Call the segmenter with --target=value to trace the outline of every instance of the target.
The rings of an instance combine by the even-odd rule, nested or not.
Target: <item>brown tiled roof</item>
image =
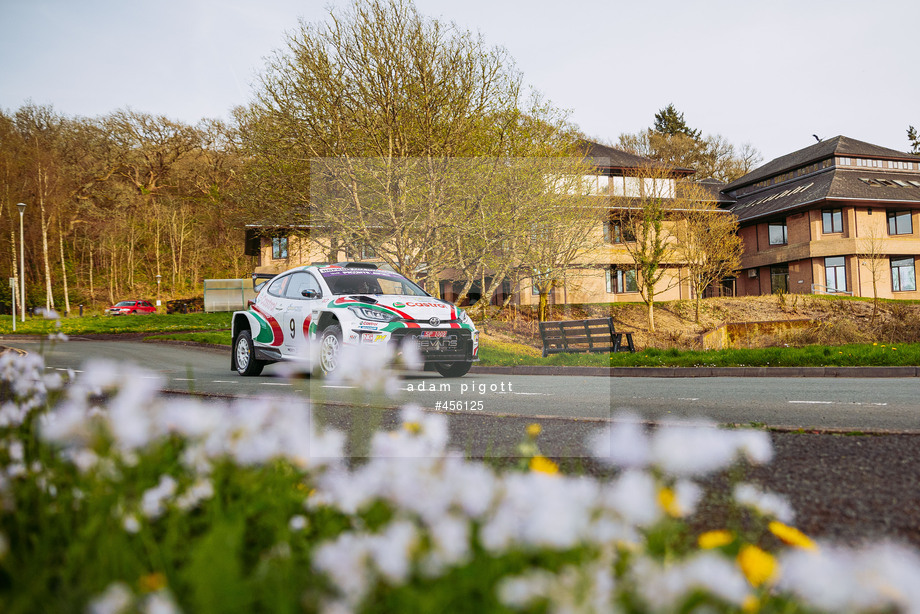
[[[652,159],[640,156],[618,149],[590,141],[581,141],[585,148],[585,156],[600,168],[617,169],[630,169],[649,168],[668,169],[667,165]],[[678,174],[685,175],[692,174],[695,169],[689,169],[674,167],[670,169]]]
[[[865,157],[887,159],[916,161],[917,157],[907,153],[875,145],[843,136],[837,136],[775,159],[754,170],[724,187],[724,191],[730,192],[742,186],[758,182],[762,179],[835,156]]]
[[[782,215],[792,210],[826,201],[854,200],[895,204],[920,205],[920,185],[915,185],[910,182],[920,183],[920,173],[887,172],[875,170],[831,168],[823,172],[806,176],[761,190],[739,198],[730,208],[736,215],[741,223]],[[896,180],[907,185],[889,185]]]
[[[723,190],[726,184],[723,182],[711,178],[698,181],[697,184],[708,192],[713,201],[723,206],[735,203],[735,199],[724,193]]]
[[[844,199],[868,201],[903,202],[920,204],[920,173],[876,172],[868,172],[864,169],[838,169],[835,173],[828,195],[829,199]]]

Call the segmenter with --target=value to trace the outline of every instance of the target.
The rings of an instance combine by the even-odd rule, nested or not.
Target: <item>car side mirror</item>
[[[320,291],[313,289],[304,289],[301,293],[304,298],[309,299],[315,299],[321,297]]]

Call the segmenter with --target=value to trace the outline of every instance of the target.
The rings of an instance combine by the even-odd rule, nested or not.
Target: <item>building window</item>
[[[288,237],[272,237],[272,259],[284,259],[288,258]]]
[[[847,292],[846,280],[845,257],[831,257],[825,258],[825,263],[826,285],[827,292]]]
[[[915,268],[914,257],[903,258],[903,259],[891,259],[892,285],[893,291],[916,291]]]
[[[775,294],[780,292],[784,293],[788,292],[789,284],[789,269],[788,264],[772,265],[771,268],[771,292]]]
[[[911,213],[908,211],[887,211],[888,229],[888,235],[897,235],[912,234],[912,228]]]
[[[608,229],[606,231],[606,238],[610,243],[620,244],[626,242],[635,242],[634,230],[629,226],[615,222],[610,224]]]
[[[615,269],[611,268],[606,270],[607,293],[633,293],[638,292],[637,277],[637,273],[635,269]]]
[[[823,232],[824,234],[843,233],[842,222],[842,209],[834,209],[830,210],[822,210]]]
[[[361,240],[355,240],[354,242],[345,246],[346,260],[363,260],[376,258],[376,253],[374,249]]]
[[[783,245],[787,244],[787,228],[785,222],[781,223],[768,224],[769,234],[769,243],[772,245]]]

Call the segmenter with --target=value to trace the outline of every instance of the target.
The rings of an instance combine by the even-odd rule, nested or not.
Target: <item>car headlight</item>
[[[361,307],[352,307],[349,309],[359,317],[359,318],[372,321],[385,322],[389,322],[399,318],[396,314],[395,314],[378,311]]]

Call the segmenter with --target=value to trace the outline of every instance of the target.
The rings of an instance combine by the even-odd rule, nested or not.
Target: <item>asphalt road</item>
[[[168,389],[240,396],[271,394],[307,396],[333,402],[314,405],[313,419],[346,432],[348,454],[362,456],[371,435],[381,428],[396,428],[400,417],[393,407],[409,399],[433,410],[440,401],[482,401],[483,410],[464,409],[450,413],[450,446],[467,454],[518,463],[516,448],[528,424],[536,420],[544,427],[539,439],[540,452],[559,460],[571,470],[604,476],[609,472],[591,459],[584,442],[612,416],[629,409],[643,418],[660,422],[673,418],[706,416],[718,421],[744,424],[755,422],[804,430],[770,433],[776,456],[770,465],[749,468],[745,477],[789,498],[797,512],[796,525],[811,536],[855,543],[894,538],[920,547],[920,474],[916,461],[920,443],[920,378],[881,379],[851,378],[647,378],[551,376],[468,375],[458,380],[445,380],[432,373],[402,374],[400,399],[366,398],[355,388],[327,388],[324,380],[286,379],[278,375],[278,366],[269,366],[262,377],[244,379],[229,371],[228,351],[135,342],[72,341],[45,351],[48,369],[80,368],[89,357],[138,362],[164,378]],[[724,511],[701,508],[698,519],[708,528],[725,526]],[[912,433],[854,437],[824,433],[827,428],[864,432],[898,430]],[[0,340],[3,344],[37,352],[40,343]],[[451,384],[451,391],[417,391],[420,384]],[[717,475],[703,485],[724,491],[725,476]]]
[[[790,428],[920,432],[920,378],[652,378],[471,374],[459,379],[445,379],[434,373],[401,373],[397,396],[365,395],[360,386],[330,383],[317,377],[288,378],[281,375],[279,365],[269,365],[260,377],[244,378],[229,370],[229,351],[134,341],[71,341],[43,347],[49,369],[80,369],[89,358],[136,362],[164,378],[166,390],[237,396],[254,396],[271,394],[307,396],[315,401],[393,407],[412,402],[432,410],[452,410],[460,413],[546,419],[554,417],[587,421],[606,420],[628,411],[648,420],[706,417],[721,423],[756,424]],[[40,342],[4,340],[0,343],[30,351],[41,351]]]

